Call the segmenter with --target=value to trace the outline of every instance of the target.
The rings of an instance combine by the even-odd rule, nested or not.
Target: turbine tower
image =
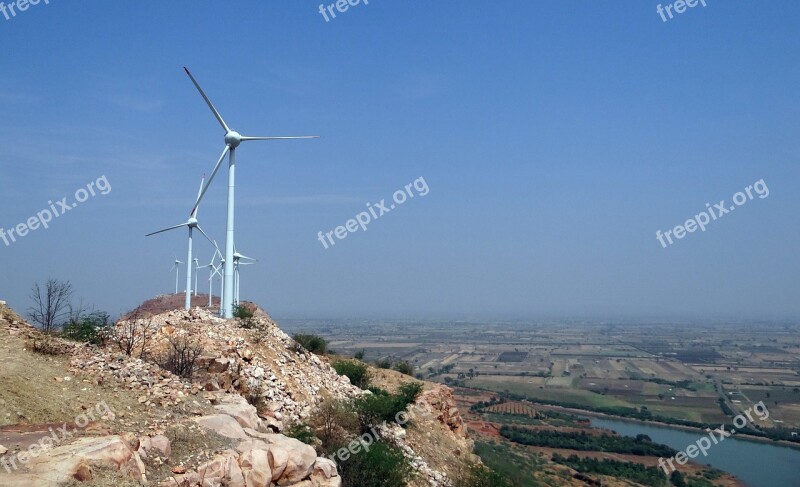
[[[217,267],[214,262],[218,254],[221,258],[221,254],[218,248],[215,248],[215,251],[209,264],[200,267],[200,269],[208,268],[210,273],[209,278],[209,302],[208,306],[210,309],[213,305],[213,278],[217,275],[222,275],[220,271],[221,267]]]
[[[175,292],[176,296],[178,294],[179,276],[179,266],[183,264],[183,262],[179,261],[176,257],[172,267],[169,271],[175,270],[176,274],[175,281]]]
[[[226,156],[229,155],[228,174],[227,217],[226,227],[225,262],[234,263],[234,217],[235,187],[235,158],[236,150],[242,142],[260,140],[313,139],[319,136],[281,136],[261,137],[243,136],[238,132],[231,130],[187,68],[183,68],[203,98],[217,120],[225,132],[225,147],[208,180],[198,196],[195,206],[194,211],[208,188]],[[231,318],[233,313],[234,283],[234,265],[226,265],[224,269],[224,275],[222,297],[220,312],[223,318]]]
[[[186,288],[185,309],[189,310],[191,306],[192,282],[192,275],[193,231],[195,228],[210,242],[217,246],[199,226],[197,218],[198,206],[195,205],[188,220],[184,223],[160,230],[146,235],[147,237],[182,227],[188,227],[188,250],[186,280]],[[200,185],[200,192],[203,189],[204,177]],[[177,272],[176,275],[176,294],[178,293],[177,280]],[[179,262],[176,257],[176,268]]]
[[[240,278],[239,276],[240,272],[239,268],[243,265],[253,265],[258,260],[241,254],[238,251],[234,253],[234,304],[237,305],[240,303]],[[242,260],[249,261],[247,262],[242,262]]]

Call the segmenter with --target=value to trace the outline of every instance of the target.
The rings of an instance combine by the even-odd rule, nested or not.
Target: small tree
[[[357,432],[359,427],[358,417],[353,410],[353,405],[348,401],[341,400],[330,397],[326,397],[324,401],[319,407],[316,413],[313,417],[311,425],[313,427],[317,437],[321,440],[323,452],[331,452],[340,447],[346,437]]]
[[[32,288],[30,297],[34,304],[28,309],[28,315],[34,323],[38,324],[45,334],[50,334],[57,330],[62,324],[68,320],[73,311],[70,301],[73,295],[73,289],[69,281],[61,281],[54,279],[49,279],[45,285],[44,289],[36,282]]]
[[[125,320],[119,322],[111,337],[121,351],[131,357],[137,349],[140,357],[145,357],[146,353],[146,348],[151,337],[152,316],[148,313],[137,310]]]
[[[184,378],[191,380],[194,373],[196,361],[203,352],[202,347],[185,336],[174,334],[168,338],[168,347],[166,351],[159,361],[159,365],[164,369]]]

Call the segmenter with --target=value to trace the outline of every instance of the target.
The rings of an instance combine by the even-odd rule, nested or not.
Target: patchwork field
[[[716,424],[728,417],[722,405],[730,411],[741,411],[763,400],[773,413],[776,427],[800,428],[800,324],[759,325],[737,324],[635,324],[509,323],[429,323],[407,322],[366,323],[289,321],[287,327],[295,331],[321,334],[331,341],[331,348],[344,355],[363,351],[366,360],[407,361],[415,366],[417,374],[425,379],[525,397],[533,401],[569,404],[585,408],[630,408],[674,419]]]

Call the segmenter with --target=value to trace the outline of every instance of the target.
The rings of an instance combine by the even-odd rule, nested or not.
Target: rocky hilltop
[[[267,313],[253,305],[253,318],[224,320],[204,309],[164,310],[151,301],[117,322],[96,346],[44,336],[0,301],[0,438],[0,486],[129,485],[267,487],[271,486],[336,487],[343,485],[334,460],[319,457],[315,448],[287,435],[294,426],[313,420],[322,404],[335,399],[354,399],[370,393],[352,385],[347,377],[338,375],[327,359],[307,352],[277,326]],[[405,428],[385,423],[375,430],[380,439],[400,448],[416,472],[412,486],[446,486],[473,451],[451,391],[443,385],[427,384],[413,406],[427,412]],[[413,379],[390,371],[374,371],[383,386],[392,391]]]

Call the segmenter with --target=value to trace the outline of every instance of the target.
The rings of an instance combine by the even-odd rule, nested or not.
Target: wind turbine
[[[209,302],[208,306],[210,309],[213,305],[213,279],[215,275],[223,275],[220,273],[218,267],[213,263],[218,255],[222,256],[218,248],[216,248],[211,260],[210,263],[199,268],[208,268],[210,273],[209,280]]]
[[[240,303],[240,286],[239,267],[243,265],[253,265],[258,260],[241,254],[238,251],[234,253],[234,304],[237,305]],[[251,262],[241,262],[243,259]]]
[[[191,306],[192,280],[192,268],[191,270],[193,243],[193,231],[195,228],[207,239],[213,244],[216,245],[199,226],[197,218],[198,206],[195,205],[188,220],[184,223],[160,230],[146,235],[147,237],[182,227],[188,227],[188,248],[187,267],[186,288],[185,309],[189,310]],[[202,178],[200,186],[200,191],[202,191],[205,178]],[[177,288],[177,276],[176,279],[176,294],[178,293]],[[176,257],[176,263],[178,262]]]
[[[175,270],[176,274],[175,288],[175,292],[176,296],[178,294],[179,276],[179,266],[183,264],[183,262],[179,261],[176,257],[172,267],[169,271]]]
[[[201,191],[195,204],[195,210],[220,167],[227,154],[229,156],[228,173],[227,215],[226,230],[225,259],[231,264],[234,260],[234,217],[235,187],[235,153],[241,142],[261,140],[311,139],[319,136],[285,136],[259,137],[243,136],[239,133],[230,129],[217,110],[187,68],[184,69],[225,132],[225,147],[207,182]],[[225,318],[231,318],[233,310],[234,286],[234,267],[230,265],[224,267],[223,296],[220,308],[221,315]]]

